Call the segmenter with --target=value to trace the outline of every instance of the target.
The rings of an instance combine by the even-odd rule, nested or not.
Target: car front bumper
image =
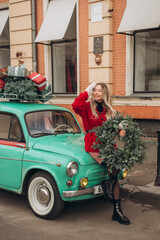
[[[85,189],[70,191],[63,191],[63,198],[69,198],[73,197],[82,196],[87,194],[98,195],[103,195],[103,190],[101,185],[95,185],[97,186],[87,188]]]

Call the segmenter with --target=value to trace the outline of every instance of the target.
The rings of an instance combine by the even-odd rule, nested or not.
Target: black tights
[[[117,180],[116,182],[113,193],[114,200],[116,200],[120,199],[120,188],[119,183]],[[118,175],[120,171],[121,170],[118,170],[114,168],[112,170],[112,174],[114,177],[118,176]],[[109,174],[110,176],[110,173]]]

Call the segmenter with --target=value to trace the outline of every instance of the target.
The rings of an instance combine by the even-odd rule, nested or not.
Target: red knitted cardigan
[[[82,93],[77,97],[72,105],[74,112],[81,116],[83,123],[83,124],[85,131],[88,131],[94,129],[94,128],[102,125],[105,120],[106,122],[106,110],[104,109],[102,113],[100,113],[96,110],[98,115],[98,119],[94,116],[93,115],[90,104],[90,101],[86,101],[88,100],[88,94],[86,91]],[[98,150],[94,150],[93,147],[93,143],[95,142],[96,138],[96,136],[94,132],[90,132],[86,134],[84,139],[85,143],[85,150],[88,152],[98,152]]]

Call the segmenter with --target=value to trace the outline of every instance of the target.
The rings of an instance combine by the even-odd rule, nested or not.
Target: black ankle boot
[[[102,187],[104,192],[104,196],[107,200],[112,201],[113,201],[113,195],[114,187],[117,181],[117,175],[116,177],[111,174],[109,178],[110,179],[102,182]]]
[[[117,200],[113,200],[114,211],[112,216],[112,220],[117,221],[122,224],[127,225],[131,224],[130,223],[129,219],[125,216],[124,215],[121,208],[121,200],[119,199]]]

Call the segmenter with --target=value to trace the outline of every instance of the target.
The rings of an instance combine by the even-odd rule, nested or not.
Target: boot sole
[[[117,218],[112,217],[112,220],[115,221],[119,222],[121,224],[126,225],[130,225],[130,221],[124,221]]]

